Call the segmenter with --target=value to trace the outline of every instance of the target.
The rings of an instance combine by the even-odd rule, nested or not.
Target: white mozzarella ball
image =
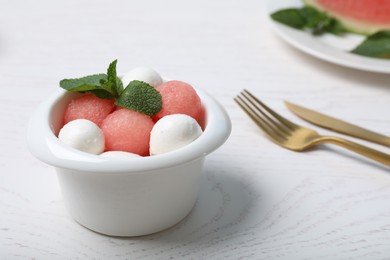
[[[105,145],[105,141],[104,136],[102,131],[96,124],[91,121],[84,119],[77,119],[70,122],[64,125],[60,131],[58,136],[59,140],[69,146],[79,150],[85,152],[93,154],[99,154],[104,151]]]
[[[181,114],[175,114],[171,115],[165,116],[158,121],[156,123],[152,129],[151,133],[150,142],[150,155],[156,155],[164,153],[175,150],[186,145],[190,143],[196,139],[202,134],[202,130],[196,120],[191,117],[187,115]]]
[[[145,82],[154,87],[155,87],[163,83],[163,81],[160,75],[154,70],[150,68],[146,67],[137,67],[126,73],[122,79],[123,86],[126,88],[129,83],[134,80],[144,81]]]

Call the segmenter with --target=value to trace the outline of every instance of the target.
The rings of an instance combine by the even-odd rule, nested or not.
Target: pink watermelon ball
[[[200,112],[197,116],[198,117],[197,121],[198,123],[201,127],[204,132],[206,125],[206,113],[205,108],[206,107],[202,106]]]
[[[75,99],[74,99],[69,103],[64,115],[64,125],[71,121],[78,119],[85,119],[89,120],[93,122],[100,127],[105,117],[113,111],[115,107],[114,100],[101,99],[97,97],[92,94],[85,94]]]
[[[150,133],[154,124],[153,120],[147,115],[127,109],[118,109],[106,117],[102,123],[101,128],[105,137],[106,151],[123,151],[137,154],[143,156],[149,155],[149,149]]]
[[[162,98],[162,108],[160,112],[153,116],[153,120],[157,121],[161,118],[167,115],[176,114],[184,114],[188,115],[192,117],[199,122],[201,121],[202,107],[201,100],[192,86],[184,82],[175,80],[166,82],[156,87],[156,90],[161,94]]]

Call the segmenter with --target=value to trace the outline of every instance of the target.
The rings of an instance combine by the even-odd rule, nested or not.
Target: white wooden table
[[[283,104],[284,99],[317,109],[390,136],[390,75],[363,72],[334,65],[318,60],[300,52],[286,44],[270,29],[263,2],[254,0],[142,1],[14,1],[0,0],[0,121],[0,259],[282,259],[390,259],[390,169],[337,147],[325,146],[307,153],[298,153],[283,149],[271,143],[233,102],[233,97],[243,88],[249,89],[272,107],[287,117],[303,125],[309,125],[287,111]],[[35,107],[58,87],[59,80],[104,71],[109,62],[118,58],[118,71],[122,73],[136,66],[145,65],[152,67],[165,76],[189,82],[206,90],[220,101],[231,116],[233,131],[225,145],[208,157],[197,204],[189,216],[179,224],[161,233],[138,238],[117,238],[100,235],[81,226],[72,219],[65,208],[53,168],[35,159],[27,150],[25,139],[26,124]],[[360,141],[385,152],[390,152],[389,148]],[[314,127],[322,133],[331,133]]]

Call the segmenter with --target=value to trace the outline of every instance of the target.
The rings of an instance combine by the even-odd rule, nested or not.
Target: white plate
[[[353,34],[349,34],[341,37],[330,34],[325,34],[321,36],[314,36],[309,32],[301,31],[284,25],[277,22],[271,21],[272,26],[281,37],[289,43],[300,50],[313,56],[326,61],[351,68],[374,72],[386,73],[390,73],[390,60],[365,57],[347,52],[357,46],[360,42],[364,40],[363,36]],[[269,15],[274,12],[281,9],[295,7],[303,7],[303,1],[299,0],[267,0],[267,10]]]

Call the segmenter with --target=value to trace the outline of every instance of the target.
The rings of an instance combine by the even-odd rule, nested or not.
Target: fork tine
[[[277,143],[279,143],[279,144],[286,139],[284,136],[281,136],[276,133],[260,116],[254,111],[252,107],[247,104],[248,103],[239,96],[233,99],[236,101],[236,102],[260,128],[273,140]]]
[[[266,113],[264,112],[264,108],[262,108],[250,95],[243,91],[241,93],[243,97],[245,97],[246,100],[251,103],[251,104],[255,109],[256,111],[260,112],[263,116],[269,123],[275,131],[281,132],[283,132],[279,134],[288,135],[286,136],[291,135],[291,133],[292,129],[288,127],[282,122],[280,122],[280,120],[276,118],[276,121],[272,118]],[[261,101],[259,100],[257,99],[257,101]]]
[[[241,92],[241,97],[240,97],[245,103],[248,107],[250,107],[252,111],[258,118],[262,119],[262,122],[272,131],[283,139],[286,139],[290,134],[290,129],[285,130],[286,127],[281,126],[281,124],[276,122],[265,113],[263,109],[253,102],[253,100],[244,93]]]
[[[292,130],[295,130],[298,126],[280,115],[267,106],[252,94],[247,90],[245,89],[244,88],[243,93],[245,93],[257,103],[262,107],[270,114],[277,119],[287,127]]]

